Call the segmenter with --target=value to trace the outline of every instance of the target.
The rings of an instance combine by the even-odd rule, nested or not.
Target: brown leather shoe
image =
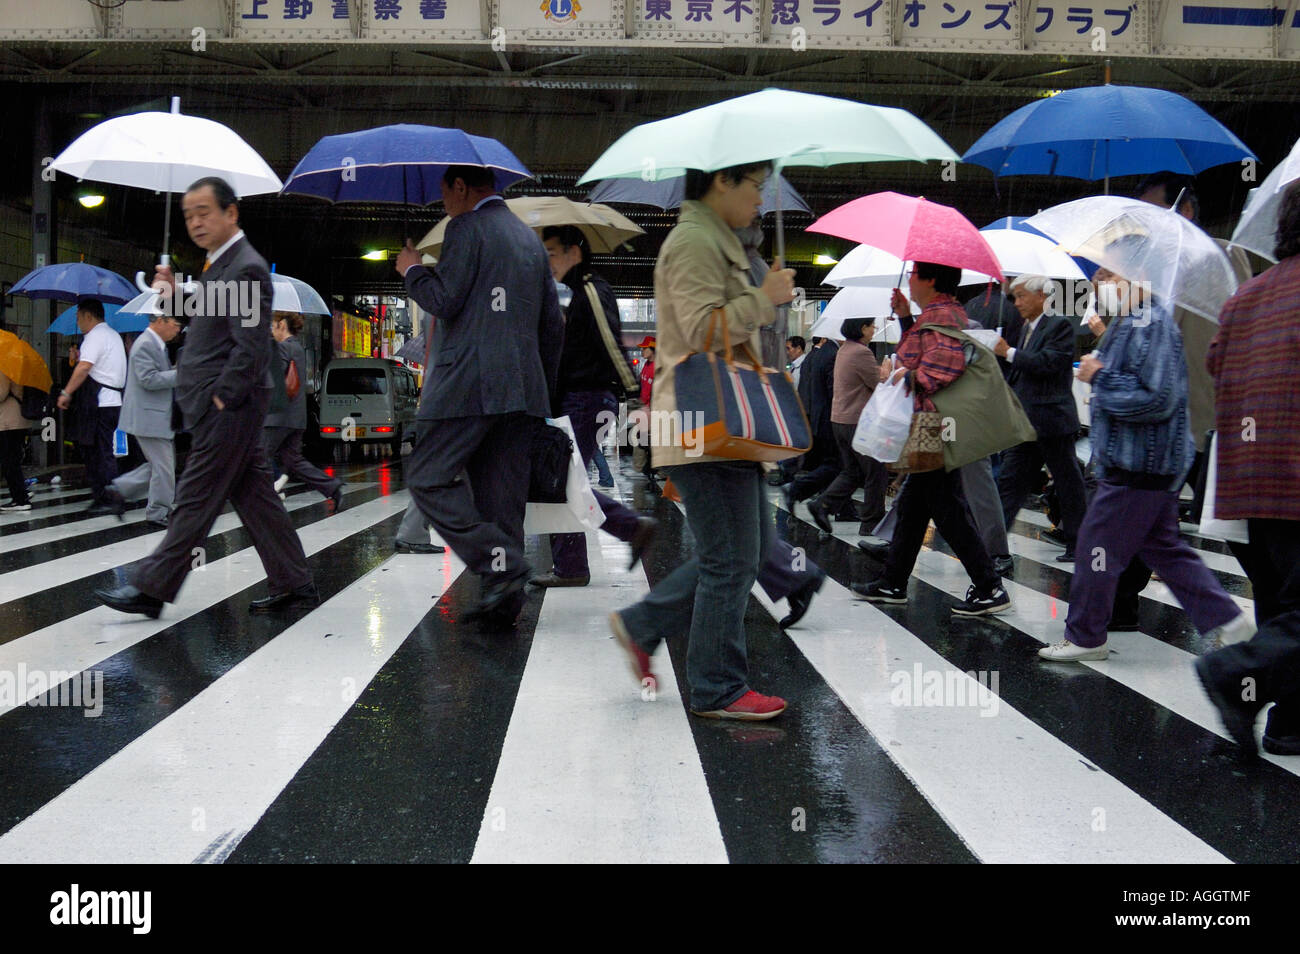
[[[534,577],[529,580],[530,585],[547,588],[554,587],[579,587],[588,585],[590,581],[590,575],[569,578],[557,576],[554,572]]]

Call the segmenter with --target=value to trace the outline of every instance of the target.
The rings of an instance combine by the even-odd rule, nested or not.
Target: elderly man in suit
[[[1074,562],[1077,538],[1086,508],[1086,494],[1082,472],[1074,448],[1080,426],[1073,394],[1074,327],[1070,319],[1060,314],[1043,313],[1053,288],[1051,280],[1043,276],[1021,275],[1012,282],[1013,303],[1024,320],[1018,346],[1014,347],[1000,337],[993,349],[1009,370],[1008,379],[1037,434],[1037,441],[1024,443],[1005,451],[999,478],[999,489],[1006,526],[1010,526],[1045,463],[1052,474],[1061,508],[1062,525],[1066,538],[1066,551],[1057,557],[1057,562]]]
[[[532,572],[523,554],[523,530],[534,425],[549,414],[556,385],[564,334],[563,318],[545,247],[533,231],[509,210],[495,186],[491,169],[451,165],[444,174],[441,193],[449,216],[441,261],[430,270],[409,241],[395,263],[413,300],[439,319],[434,323],[430,367],[417,417],[417,439],[409,462],[411,494],[440,537],[484,582],[476,616],[512,626],[525,601],[523,590]]]
[[[180,318],[165,313],[153,317],[130,351],[128,372],[119,424],[120,430],[135,436],[147,462],[112,481],[106,493],[110,505],[120,517],[127,502],[147,498],[145,522],[164,529],[168,523],[175,492],[175,465],[171,413],[177,374],[167,354],[167,343],[175,338],[182,326]]]
[[[238,199],[226,181],[211,176],[194,182],[181,201],[189,237],[208,253],[196,295],[185,302],[185,313],[191,316],[186,345],[178,362],[176,398],[193,441],[166,535],[157,549],[133,567],[127,584],[94,593],[100,601],[120,611],[158,617],[164,603],[173,601],[194,563],[194,550],[202,545],[227,499],[237,512],[268,574],[270,595],[250,602],[250,612],[267,612],[301,602],[316,603],[317,594],[299,537],[275,490],[263,448],[262,429],[272,393],[271,279],[265,261],[248,242],[239,226]],[[169,267],[159,265],[154,283],[177,309],[177,296],[182,294]]]

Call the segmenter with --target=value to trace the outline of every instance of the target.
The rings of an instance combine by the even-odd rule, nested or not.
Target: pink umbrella
[[[1002,269],[992,249],[976,227],[956,209],[920,198],[889,192],[882,192],[858,198],[829,212],[807,227],[807,231],[831,235],[875,247],[905,260],[931,262],[970,270],[1002,278]]]

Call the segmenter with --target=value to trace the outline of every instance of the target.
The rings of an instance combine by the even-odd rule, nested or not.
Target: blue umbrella
[[[1240,139],[1193,102],[1177,94],[1153,88],[1108,85],[1070,90],[1022,107],[998,122],[968,150],[961,160],[990,168],[997,176],[1020,174],[1056,175],[1088,180],[1165,171],[1193,175],[1211,167],[1255,157]]]
[[[105,303],[122,304],[136,296],[137,288],[124,277],[107,269],[81,262],[43,266],[28,273],[11,288],[10,293],[37,299],[47,299],[82,302],[91,298]]]
[[[450,165],[470,165],[493,169],[498,190],[533,174],[498,140],[467,134],[460,130],[421,125],[399,124],[324,137],[301,159],[285,183],[282,193],[312,195],[332,201],[360,201],[425,206],[441,199],[441,178]]]
[[[656,181],[647,181],[640,178],[600,180],[591,191],[588,198],[591,202],[651,205],[665,210],[679,208],[684,200],[685,186],[685,176],[679,176]],[[778,180],[781,189],[780,198],[780,207],[785,210],[800,210],[811,214],[811,209],[790,183],[782,176],[769,176],[765,183],[759,213],[764,215],[777,210],[776,191]]]
[[[130,312],[120,305],[104,305],[105,318],[109,326],[120,333],[137,333],[142,331],[148,326],[149,318],[147,314]],[[49,328],[49,332],[64,335],[75,335],[81,333],[77,325],[76,318],[77,306],[71,306],[62,312]]]

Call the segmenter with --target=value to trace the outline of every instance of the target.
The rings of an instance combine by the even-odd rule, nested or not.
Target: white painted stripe
[[[439,596],[464,567],[450,553],[441,558],[415,555],[394,557],[263,646],[181,708],[27,818],[0,839],[0,861],[55,863],[177,863],[222,859],[238,844],[352,705],[355,699],[434,605],[429,595]]]
[[[16,672],[21,664],[29,671],[66,671],[71,675],[92,668],[115,654],[265,579],[265,573],[252,546],[205,565],[202,571],[191,572],[175,603],[166,605],[160,619],[154,621],[139,615],[128,615],[100,606],[0,645],[0,672]],[[308,557],[405,509],[408,495],[404,492],[382,497],[299,529],[298,534]],[[26,691],[21,703],[40,692]],[[0,716],[15,706],[0,705]]]
[[[961,674],[966,704],[954,696],[944,705],[922,705],[909,695],[917,665],[923,675],[953,671],[952,665],[870,603],[854,599],[848,590],[829,579],[801,625],[788,633],[803,654],[940,815],[982,861],[1006,863],[1208,863],[1228,860],[1103,770],[1087,765],[1081,755],[997,697],[975,695],[976,681]],[[770,606],[758,587],[757,598]]]
[[[165,531],[160,530],[150,533],[13,571],[0,577],[0,603],[32,594],[139,560],[151,553],[163,539]],[[243,526],[237,514],[229,512],[219,516],[212,526],[209,536]],[[292,512],[321,502],[310,495],[296,495],[285,502],[286,510]],[[345,497],[365,489],[374,484],[345,484]]]
[[[772,387],[765,379],[760,382],[770,412],[782,444],[787,447],[794,446],[791,437],[781,412],[780,406]]]
[[[737,372],[733,370],[727,370],[727,376],[731,383],[737,404],[741,424],[742,432],[739,437],[751,439],[755,436],[755,429],[753,412]]]
[[[590,587],[551,589],[546,594],[473,857],[474,862],[618,863],[639,862],[725,862],[728,856],[666,648],[653,657],[659,685],[656,701],[644,702],[621,649],[611,637],[606,615],[638,600],[647,590],[643,573],[626,573],[627,546],[592,532],[587,534],[592,576]]]

